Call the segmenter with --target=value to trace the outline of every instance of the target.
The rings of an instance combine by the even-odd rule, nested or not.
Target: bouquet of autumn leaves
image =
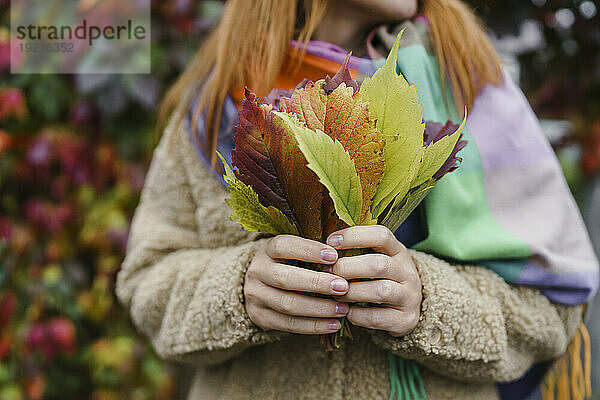
[[[360,87],[351,77],[348,68],[349,56],[336,75],[315,82],[305,81],[292,91],[280,91],[266,97],[277,99],[271,104],[259,104],[255,95],[246,90],[234,138],[235,147],[232,153],[232,164],[238,170],[234,173],[222,158],[230,196],[226,201],[233,211],[231,217],[247,230],[276,234],[292,234],[323,242],[333,232],[348,226],[382,224],[394,232],[442,177],[457,167],[457,152],[467,144],[461,140],[463,126],[453,125],[450,121],[445,125],[423,121],[416,87],[409,84],[396,70],[399,35],[384,65],[371,78],[366,78]],[[348,325],[342,319],[342,330],[323,338],[328,348],[339,345],[340,336],[349,335]]]

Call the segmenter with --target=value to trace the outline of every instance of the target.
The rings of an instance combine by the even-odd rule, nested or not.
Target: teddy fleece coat
[[[498,399],[495,383],[516,380],[535,363],[561,356],[582,319],[581,308],[553,304],[535,288],[509,285],[494,272],[478,265],[455,265],[425,253],[409,250],[420,275],[423,297],[420,319],[416,328],[406,336],[395,338],[387,333],[353,326],[354,341],[345,341],[330,361],[318,337],[263,330],[252,322],[245,310],[243,290],[245,272],[256,251],[268,238],[263,235],[245,231],[228,217],[231,211],[225,202],[226,191],[200,159],[183,125],[172,122],[167,128],[155,153],[132,225],[126,257],[117,280],[117,295],[128,310],[136,327],[150,339],[158,354],[165,359],[186,362],[195,372],[188,400],[233,399],[388,399],[390,391],[389,373],[386,350],[418,362],[428,399]]]

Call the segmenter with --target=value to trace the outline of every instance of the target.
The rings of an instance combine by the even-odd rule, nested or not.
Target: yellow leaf
[[[225,200],[233,211],[230,217],[234,222],[237,218],[239,224],[243,226],[245,230],[277,234],[290,234],[299,235],[297,227],[289,221],[285,215],[278,209],[272,206],[266,207],[259,202],[258,195],[251,187],[238,180],[233,172],[221,155],[218,154],[224,166],[225,172],[224,179],[229,185],[228,190],[231,197]]]
[[[421,159],[422,153],[424,126],[422,119],[422,107],[418,102],[418,95],[416,87],[408,84],[404,77],[396,73],[397,55],[402,31],[396,39],[384,65],[371,77],[364,80],[359,93],[361,97],[369,102],[369,110],[372,118],[377,120],[377,127],[383,135],[386,142],[384,150],[385,170],[374,197],[371,209],[374,218],[378,217],[396,196],[404,197],[410,188],[410,184],[419,168],[418,163]]]

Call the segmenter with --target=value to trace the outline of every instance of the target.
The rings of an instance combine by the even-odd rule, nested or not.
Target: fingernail
[[[336,234],[329,236],[326,243],[333,247],[341,245],[341,244],[343,241],[343,236],[340,234]]]
[[[333,267],[330,265],[326,265],[328,266],[324,266],[322,270],[325,272],[332,273]]]
[[[320,253],[321,258],[325,261],[334,261],[337,259],[337,255],[338,256],[336,251],[331,249],[322,249]]]
[[[341,325],[339,321],[330,321],[328,324],[328,326],[331,330],[336,331],[340,329],[341,327]]]
[[[344,280],[340,279],[336,279],[331,282],[331,287],[334,292],[345,293],[348,289],[348,283]]]
[[[336,314],[341,315],[346,315],[349,310],[349,305],[346,303],[340,303],[336,304]]]

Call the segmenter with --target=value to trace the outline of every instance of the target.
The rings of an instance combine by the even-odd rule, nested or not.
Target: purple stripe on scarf
[[[575,271],[555,274],[550,273],[545,269],[528,261],[523,268],[519,277],[515,283],[517,284],[528,285],[537,287],[551,300],[560,304],[575,305],[585,303],[592,293],[595,293],[598,288],[598,270]]]
[[[468,127],[480,154],[484,187],[489,208],[496,222],[506,231],[526,244],[530,248],[531,257],[516,283],[530,285],[546,289],[545,293],[552,301],[570,304],[579,304],[586,301],[598,289],[598,264],[579,211],[566,183],[557,159],[542,131],[538,121],[521,91],[505,73],[503,84],[498,86],[488,85],[480,92],[467,122]]]
[[[336,45],[331,43],[319,41],[310,41],[306,46],[306,53],[329,60],[339,64],[343,63],[348,53],[347,51]],[[363,58],[352,56],[350,57],[349,67],[356,70],[361,73],[371,75],[376,71],[371,60],[367,58]],[[292,39],[291,45],[296,46],[298,42]],[[300,43],[298,47],[303,48],[304,44]]]
[[[537,119],[523,94],[507,74],[504,75],[504,83],[498,86],[488,85],[481,90],[477,97],[467,121],[467,127],[472,134],[481,155],[483,171],[509,167],[512,168],[536,164],[545,159],[553,158],[554,154],[551,147],[545,137]]]
[[[232,98],[227,94],[224,103],[219,135],[218,137],[217,150],[223,157],[230,167],[232,164],[232,152],[234,145],[234,127],[238,122],[238,110]],[[194,101],[185,116],[183,121],[190,138],[200,159],[202,160],[207,168],[216,179],[224,185],[225,183],[223,176],[214,169],[212,167],[209,159],[200,146],[200,143],[206,142],[204,114],[201,114],[197,120],[196,129],[192,129],[192,121],[197,105],[197,101]]]

